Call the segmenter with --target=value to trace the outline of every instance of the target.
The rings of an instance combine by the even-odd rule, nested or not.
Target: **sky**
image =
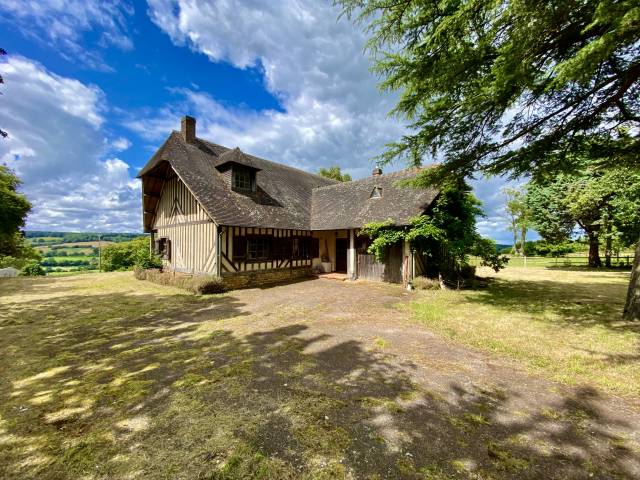
[[[371,174],[374,157],[406,130],[402,121],[387,116],[397,99],[397,93],[380,91],[363,48],[366,38],[363,30],[342,17],[331,0],[244,0],[240,1],[168,0],[129,1],[121,0],[0,0],[2,37],[0,45],[9,54],[0,61],[0,71],[6,83],[0,89],[0,126],[10,137],[0,140],[0,162],[15,170],[23,181],[22,190],[35,206],[27,221],[27,230],[141,232],[140,182],[135,175],[173,129],[178,129],[181,116],[196,116],[198,136],[229,147],[240,147],[243,151],[315,173],[321,167],[337,165],[357,179]],[[479,232],[503,244],[512,241],[504,211],[503,178],[473,180],[474,192],[483,201],[486,217],[478,221]],[[399,163],[384,168],[386,172],[404,167]]]

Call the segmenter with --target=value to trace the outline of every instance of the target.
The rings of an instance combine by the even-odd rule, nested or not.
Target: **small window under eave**
[[[374,187],[370,195],[370,199],[377,198],[381,198],[382,196],[382,189],[379,187]]]

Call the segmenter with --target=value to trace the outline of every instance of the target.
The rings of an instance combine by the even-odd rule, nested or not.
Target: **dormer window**
[[[255,191],[255,171],[252,169],[246,168],[238,165],[234,165],[232,173],[232,189],[239,192],[250,193]]]
[[[370,199],[377,198],[381,198],[382,196],[382,189],[379,187],[374,187],[370,195]]]

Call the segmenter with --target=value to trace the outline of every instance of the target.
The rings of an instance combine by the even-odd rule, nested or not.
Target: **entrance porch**
[[[421,273],[416,271],[416,260],[406,241],[389,249],[384,262],[377,261],[375,257],[367,252],[370,243],[368,238],[358,236],[359,229],[344,229],[339,230],[314,231],[311,235],[319,239],[319,251],[320,257],[313,260],[312,266],[315,271],[325,274],[345,274],[347,279],[354,280],[359,278],[367,280],[397,283],[408,283],[415,275]]]

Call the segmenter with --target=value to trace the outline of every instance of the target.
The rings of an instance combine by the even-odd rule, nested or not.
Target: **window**
[[[381,198],[382,196],[382,189],[379,187],[374,187],[370,195],[370,198]]]
[[[233,189],[237,191],[246,192],[252,192],[254,189],[254,172],[250,169],[239,167],[234,167],[232,172],[233,184]]]
[[[301,242],[300,243],[300,238],[292,238],[292,243],[291,258],[300,258],[300,250],[301,250],[300,246]]]
[[[319,239],[310,237],[295,237],[292,239],[291,258],[296,259],[304,259],[319,258]]]
[[[271,237],[259,236],[253,237],[247,237],[247,260],[266,260],[270,258],[270,249]]]
[[[171,240],[163,237],[155,240],[154,247],[154,253],[160,257],[165,260],[171,260]]]

